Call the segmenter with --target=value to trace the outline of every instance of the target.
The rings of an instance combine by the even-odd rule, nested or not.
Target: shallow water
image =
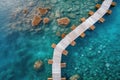
[[[56,36],[56,32],[64,33],[62,32],[68,33],[70,32],[70,28],[73,24],[76,25],[80,24],[80,23],[79,19],[82,17],[86,17],[87,19],[88,15],[87,14],[89,10],[95,10],[94,5],[100,1],[96,0],[79,0],[79,2],[74,0],[68,1],[70,0],[49,0],[51,1],[45,0],[19,0],[21,1],[13,0],[1,0],[0,3],[0,57],[1,61],[0,62],[0,80],[45,80],[49,77],[51,77],[51,65],[47,65],[47,60],[52,58],[53,53],[53,49],[51,47],[52,42],[57,43],[62,39],[60,37]],[[68,66],[64,69],[62,69],[62,76],[67,77],[68,80],[71,75],[78,74],[80,75],[80,80],[119,80],[120,78],[120,40],[119,41],[120,33],[120,23],[119,19],[120,15],[119,16],[120,10],[120,1],[118,0],[114,0],[118,3],[116,7],[112,8],[113,12],[110,16],[106,15],[103,17],[107,20],[103,24],[97,23],[95,24],[96,28],[94,31],[86,31],[86,37],[83,39],[80,38],[76,39],[77,45],[74,47],[69,46],[67,49],[69,52],[68,56],[63,56],[62,58],[62,62],[66,62]],[[26,21],[32,20],[31,19],[35,13],[36,7],[47,7],[51,8],[51,9],[47,15],[43,16],[43,18],[45,17],[49,17],[50,19],[50,23],[44,26],[42,22],[38,27],[32,27],[30,23]],[[58,25],[56,21],[59,17],[69,17],[71,21],[71,23],[65,28],[61,26]],[[43,65],[41,70],[40,71],[36,71],[33,67],[35,60],[39,60],[43,61]],[[22,14],[22,10],[27,7],[29,11],[29,14],[25,15]],[[33,7],[28,4],[33,1],[34,3]],[[59,15],[55,14],[59,12]],[[37,29],[41,29],[38,32]],[[68,9],[73,8],[70,10]]]

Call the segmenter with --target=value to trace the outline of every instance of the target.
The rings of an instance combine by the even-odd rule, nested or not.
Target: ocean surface
[[[61,37],[56,35],[59,35],[63,33],[68,33],[71,31],[70,28],[72,25],[76,25],[76,26],[80,24],[80,18],[84,17],[87,18],[88,16],[88,12],[91,10],[96,11],[95,6],[97,3],[101,3],[101,0],[0,0],[0,80],[47,80],[47,78],[52,76],[52,66],[48,64],[48,59],[52,59],[53,55],[53,49],[51,48],[51,44],[54,43],[58,43],[61,39]],[[63,69],[62,70],[62,77],[66,77],[68,79],[66,80],[71,80],[70,77],[77,74],[80,78],[77,80],[120,80],[120,0],[113,0],[118,3],[115,7],[111,7],[112,13],[111,15],[104,15],[105,21],[104,23],[99,23],[99,22],[95,24],[96,28],[94,31],[87,30],[85,33],[86,33],[86,37],[84,38],[78,38],[75,40],[77,43],[75,47],[70,46],[66,49],[70,53],[66,56],[62,56],[62,62],[66,62],[67,63],[67,67]],[[51,21],[47,24],[43,24],[43,22],[42,22],[37,26],[32,27],[31,20],[36,13],[36,8],[49,8],[49,10],[47,14],[41,17],[43,18],[48,17]],[[70,24],[65,27],[63,26],[58,25],[57,20],[58,19],[63,17],[68,17],[70,20]],[[39,60],[43,62],[42,66],[40,70],[38,70],[34,69],[34,65],[36,61],[38,61]],[[24,15],[23,10],[27,9],[28,13]]]

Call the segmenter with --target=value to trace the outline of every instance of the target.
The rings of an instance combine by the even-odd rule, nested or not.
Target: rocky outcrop
[[[58,19],[57,20],[58,24],[61,25],[67,26],[70,22],[70,19],[66,17]]]
[[[43,15],[47,14],[48,10],[47,8],[38,8],[38,13],[40,13],[40,15]]]
[[[32,26],[36,26],[41,22],[42,18],[40,16],[36,15],[35,15],[32,20]]]

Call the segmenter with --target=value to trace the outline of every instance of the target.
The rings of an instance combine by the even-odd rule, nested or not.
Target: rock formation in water
[[[70,22],[70,19],[66,17],[58,19],[57,20],[58,24],[61,25],[67,26]]]
[[[43,64],[44,63],[40,60],[39,60],[35,62],[34,65],[34,69],[38,70],[41,69],[41,68]]]
[[[40,16],[36,15],[35,14],[32,20],[32,26],[37,26],[42,20],[42,18]]]
[[[44,18],[43,21],[44,25],[45,24],[49,23],[50,19],[48,18]]]
[[[47,14],[48,10],[47,8],[38,8],[38,13],[40,13],[40,15],[43,15]]]

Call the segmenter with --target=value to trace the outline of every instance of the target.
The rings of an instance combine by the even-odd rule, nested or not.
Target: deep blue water
[[[56,3],[57,0],[52,0],[54,1],[50,4],[49,5],[49,1],[45,0],[34,0],[34,6],[33,6],[29,8],[30,12],[30,15],[22,17],[21,10],[22,9],[29,6],[28,5],[29,1],[33,1],[31,0],[19,0],[21,1],[13,0],[1,0],[0,3],[0,80],[44,80],[48,79],[46,78],[51,76],[51,65],[47,65],[47,60],[52,58],[53,52],[53,48],[52,50],[51,45],[53,42],[57,43],[62,39],[54,34],[59,31],[60,31],[60,33],[66,32],[66,33],[70,32],[69,26],[76,24],[76,25],[80,24],[79,19],[79,18],[87,16],[87,12],[92,9],[93,11],[94,9],[94,5],[98,2],[87,0],[80,1],[80,3],[74,3],[74,0],[69,1],[66,0],[66,3],[64,3],[64,0],[61,0],[61,2]],[[120,80],[120,39],[119,41],[120,33],[120,14],[119,16],[120,10],[120,0],[114,0],[117,2],[117,6],[110,9],[113,11],[111,15],[105,15],[104,17],[106,21],[103,23],[97,23],[95,24],[96,28],[94,31],[86,31],[86,37],[83,39],[80,38],[76,39],[77,45],[74,47],[69,46],[67,49],[69,52],[68,56],[63,56],[62,58],[62,62],[66,62],[68,66],[64,69],[62,69],[62,76],[66,76],[68,80],[70,76],[71,76],[75,74],[79,74],[80,78],[79,80]],[[71,21],[71,24],[66,28],[61,28],[57,25],[55,21],[56,19],[53,15],[52,13],[48,13],[47,17],[49,17],[54,20],[52,20],[48,25],[45,25],[41,27],[41,23],[40,26],[42,30],[38,32],[34,31],[38,28],[32,28],[33,29],[34,29],[31,33],[31,27],[29,24],[23,23],[28,19],[25,19],[32,15],[34,10],[36,6],[41,6],[50,7],[51,5],[52,9],[51,12],[55,13],[56,10],[61,10],[61,17],[66,16],[70,17]],[[80,4],[80,11],[75,10],[72,11],[77,14],[74,19],[74,14],[71,13],[72,17],[70,15],[66,15],[70,12],[66,12],[62,7],[68,8],[71,3],[71,1],[73,1],[73,8]],[[33,65],[36,60],[40,60],[43,61],[43,65],[42,70],[38,71],[34,70]],[[17,12],[17,16],[12,16]],[[64,4],[68,4],[66,6],[62,5]],[[53,5],[53,4],[57,4],[58,5]],[[44,5],[42,5],[42,1],[43,3]],[[19,21],[23,21],[22,23]],[[45,6],[46,3],[47,6]],[[15,19],[13,18],[16,17]]]

